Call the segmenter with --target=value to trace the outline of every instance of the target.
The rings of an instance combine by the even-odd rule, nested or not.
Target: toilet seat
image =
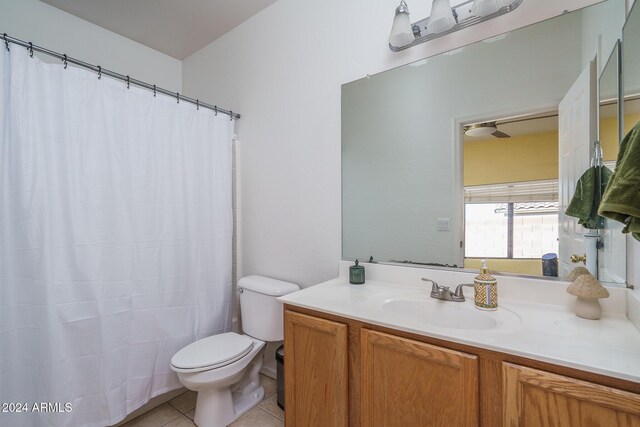
[[[231,332],[229,332],[204,338],[190,344],[179,351],[172,357],[171,362],[174,371],[179,372],[195,372],[213,369],[228,365],[240,359],[248,354],[252,349],[254,345],[254,340],[246,335],[241,335]]]

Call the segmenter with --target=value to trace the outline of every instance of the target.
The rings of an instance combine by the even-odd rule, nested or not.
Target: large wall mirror
[[[623,103],[622,138],[640,121],[640,43],[635,42],[640,40],[640,2],[636,1],[624,26],[623,33],[622,53],[623,73]]]
[[[543,256],[547,267],[563,250],[559,195],[564,187],[572,187],[589,163],[589,150],[585,159],[571,163],[571,181],[561,182],[559,176],[559,105],[586,67],[598,55],[598,66],[591,66],[593,87],[593,109],[597,110],[596,85],[601,74],[606,77],[605,63],[620,36],[625,17],[624,1],[609,0],[595,5],[433,57],[343,85],[342,90],[342,164],[343,258],[416,265],[477,269],[482,259],[488,259],[491,270],[514,274],[553,275],[552,269],[543,272]],[[625,282],[625,253],[613,252],[606,243],[598,252],[598,264],[608,266],[606,281]],[[607,161],[615,160],[617,152],[604,148]],[[614,234],[609,228],[599,231],[601,241]],[[597,125],[594,115],[589,117],[595,141]],[[582,227],[572,220],[571,226],[580,234]],[[612,101],[603,99],[603,104],[611,105]]]

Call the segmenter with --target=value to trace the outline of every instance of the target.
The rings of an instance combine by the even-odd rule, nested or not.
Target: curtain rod
[[[188,97],[181,95],[177,92],[173,92],[139,80],[131,78],[127,75],[123,75],[119,73],[94,65],[85,62],[50,50],[16,38],[8,36],[5,32],[2,37],[4,41],[6,50],[10,50],[9,43],[19,45],[27,48],[32,56],[35,51],[60,59],[65,64],[65,68],[70,63],[81,67],[86,68],[98,73],[98,76],[105,75],[122,81],[127,83],[127,88],[131,84],[153,91],[154,94],[159,93],[170,96],[175,98],[177,102],[184,101],[196,105],[198,109],[201,107],[211,109],[216,113],[221,113],[229,115],[231,119],[240,119],[241,115],[232,111],[228,110]]]

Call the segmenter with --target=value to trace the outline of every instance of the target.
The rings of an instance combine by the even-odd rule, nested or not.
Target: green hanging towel
[[[616,169],[605,191],[598,213],[603,216],[624,223],[623,233],[632,233],[635,239],[640,240],[640,121],[634,127],[625,137],[621,143],[616,165]]]
[[[609,180],[612,175],[612,171],[603,166],[592,166],[579,178],[574,195],[565,212],[569,216],[575,217],[579,219],[578,223],[589,229],[600,229],[604,228],[604,218],[598,215],[598,206],[600,201],[598,199],[597,188],[599,177],[601,186],[600,195],[603,192]],[[598,175],[598,168],[601,168],[601,173]]]

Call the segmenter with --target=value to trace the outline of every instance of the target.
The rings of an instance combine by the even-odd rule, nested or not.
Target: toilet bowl
[[[172,359],[172,368],[178,375],[179,380],[186,388],[198,392],[194,422],[200,427],[226,426],[260,402],[264,396],[264,389],[260,386],[259,373],[262,366],[262,359],[265,342],[235,333],[227,333],[202,339],[179,351]],[[221,353],[207,359],[207,349],[220,350],[232,341],[245,346],[238,352]]]
[[[171,359],[171,367],[177,374],[180,381],[185,387],[198,393],[194,421],[198,427],[225,427],[264,399],[264,390],[260,383],[259,373],[263,363],[264,349],[267,341],[281,341],[283,337],[283,313],[282,304],[277,301],[278,297],[301,289],[297,285],[290,283],[259,276],[248,276],[238,281],[238,291],[240,295],[240,309],[242,314],[244,334],[229,332],[207,337],[190,344],[177,352]]]

